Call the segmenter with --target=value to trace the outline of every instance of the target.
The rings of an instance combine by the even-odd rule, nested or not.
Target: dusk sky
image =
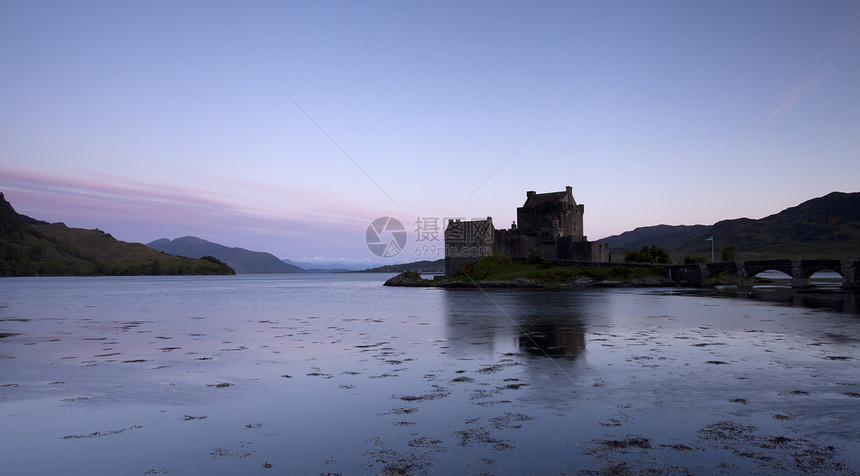
[[[854,192],[860,190],[860,1],[776,1],[352,2],[32,1],[0,0],[0,189],[20,214],[77,227],[102,229],[125,241],[142,242],[188,235],[297,260],[379,262],[364,244],[366,226],[380,215],[397,217],[409,231],[409,247],[390,262],[430,259],[416,245],[442,246],[442,242],[417,242],[415,219],[454,217],[493,217],[496,227],[509,227],[528,190],[551,192],[572,185],[577,202],[585,204],[585,231],[591,240],[655,224],[709,224],[729,218],[760,218],[833,191]]]

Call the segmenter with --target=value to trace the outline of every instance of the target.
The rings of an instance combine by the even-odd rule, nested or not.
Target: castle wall
[[[584,205],[578,205],[572,195],[572,187],[567,187],[565,191],[546,194],[537,194],[531,191],[527,192],[527,199],[525,204],[517,209],[517,217],[518,229],[530,233],[534,233],[546,237],[550,235],[583,237],[583,225]]]
[[[609,247],[608,243],[599,241],[596,242],[582,241],[564,237],[559,239],[557,260],[575,261],[584,262],[609,262]]]
[[[536,236],[526,234],[517,229],[503,229],[496,230],[493,249],[494,253],[503,254],[513,257],[536,258],[541,258],[541,255],[535,251],[540,248],[540,242]]]
[[[477,261],[480,257],[489,256],[494,252],[495,230],[490,216],[486,220],[464,221],[459,220],[451,221],[445,229],[445,272],[448,277],[453,276],[464,267]]]

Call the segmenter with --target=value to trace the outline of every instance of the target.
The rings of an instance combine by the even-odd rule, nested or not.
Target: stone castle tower
[[[495,230],[491,216],[484,220],[462,221],[458,220],[450,222],[445,230],[446,276],[452,276],[465,266],[491,254],[504,254],[516,259],[540,259],[573,262],[609,262],[609,248],[607,242],[589,242],[583,232],[584,205],[575,203],[571,187],[567,186],[565,191],[538,194],[533,191],[526,192],[526,201],[517,211],[517,221],[508,229]]]

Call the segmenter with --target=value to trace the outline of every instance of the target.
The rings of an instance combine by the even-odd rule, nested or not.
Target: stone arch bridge
[[[800,289],[810,287],[810,276],[819,271],[832,271],[841,275],[843,279],[843,288],[850,289],[858,289],[860,285],[860,260],[817,259],[803,260],[778,259],[776,260],[765,260],[722,262],[704,264],[672,265],[668,266],[669,278],[677,284],[700,287],[708,287],[713,286],[715,276],[725,271],[731,272],[737,276],[737,284],[739,288],[747,288],[752,286],[754,277],[760,272],[774,270],[783,272],[792,278],[792,287]]]

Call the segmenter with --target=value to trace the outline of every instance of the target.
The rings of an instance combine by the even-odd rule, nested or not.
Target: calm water
[[[850,473],[860,470],[860,318],[855,295],[823,292],[799,294],[775,286],[756,288],[751,294],[671,289],[617,289],[562,291],[500,290],[492,292],[381,287],[388,275],[345,275],[205,277],[26,278],[0,279],[0,458],[3,474],[619,474],[653,471],[659,473]]]

